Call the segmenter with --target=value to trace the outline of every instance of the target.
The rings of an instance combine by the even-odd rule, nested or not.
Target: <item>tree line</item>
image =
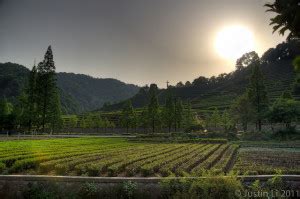
[[[103,113],[99,112],[88,113],[81,115],[75,115],[63,116],[63,128],[70,129],[74,128],[89,129],[94,129],[96,133],[100,128],[105,129],[105,133],[109,128],[123,128],[128,133],[133,130],[137,133],[137,129],[143,129],[146,131],[151,130],[151,132],[167,132],[176,131],[189,128],[193,125],[197,124],[196,114],[192,110],[190,101],[184,104],[179,98],[174,97],[170,94],[163,105],[159,104],[157,97],[158,87],[154,84],[152,84],[149,89],[149,94],[148,105],[142,108],[133,108],[131,100],[127,100],[120,112]],[[108,117],[111,115],[114,119]]]
[[[126,102],[122,110],[121,117],[121,122],[122,126],[126,128],[128,133],[128,128],[135,128],[140,127],[146,129],[150,128],[153,133],[163,128],[168,130],[168,132],[175,131],[175,132],[179,129],[188,128],[196,123],[196,117],[195,113],[191,110],[191,104],[189,101],[185,104],[183,104],[182,100],[174,96],[169,92],[167,96],[163,105],[160,105],[158,99],[158,89],[156,84],[151,84],[149,88],[149,98],[147,106],[142,108],[138,111],[134,109],[130,100]]]
[[[249,123],[254,123],[258,131],[262,131],[262,125],[266,123],[270,124],[281,123],[285,124],[286,128],[290,130],[292,122],[297,122],[300,116],[300,104],[292,95],[293,90],[297,88],[297,80],[295,81],[295,85],[282,93],[272,104],[269,100],[264,80],[264,76],[260,68],[261,64],[260,58],[255,52],[251,52],[237,61],[237,66],[245,62],[247,66],[242,67],[250,67],[252,71],[248,86],[245,92],[236,99],[230,108],[224,111],[222,116],[218,109],[215,109],[211,115],[207,117],[207,126],[216,127],[222,127],[226,130],[234,128],[237,124],[241,124],[244,131],[247,131]],[[294,64],[296,69],[298,64]]]

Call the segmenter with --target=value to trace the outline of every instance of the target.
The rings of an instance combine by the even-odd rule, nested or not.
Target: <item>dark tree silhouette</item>
[[[295,38],[293,37],[300,38],[300,9],[299,0],[275,0],[275,2],[273,3],[268,3],[264,5],[268,8],[267,12],[273,12],[277,14],[274,18],[271,18],[271,22],[270,25],[273,25],[273,32],[279,31],[279,34],[284,35],[287,30],[291,31],[290,32],[288,36],[288,39]]]

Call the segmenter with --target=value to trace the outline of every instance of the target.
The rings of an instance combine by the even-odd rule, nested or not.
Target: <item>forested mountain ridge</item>
[[[94,78],[90,76],[81,74],[67,73],[57,73],[57,84],[59,89],[63,113],[73,114],[74,113],[79,113],[96,109],[100,107],[107,102],[111,103],[120,101],[131,97],[137,93],[139,89],[139,86],[124,83],[118,80],[109,78]],[[15,99],[19,96],[26,85],[30,70],[22,65],[7,62],[9,63],[0,63],[0,98],[6,98],[13,102],[17,100]]]
[[[241,58],[246,63],[242,63],[241,66],[237,66],[236,70],[227,74],[222,74],[208,78],[201,76],[192,82],[187,82],[184,84],[180,82],[175,86],[170,86],[168,92],[170,92],[175,96],[179,97],[184,100],[190,100],[193,108],[202,113],[210,112],[216,108],[223,110],[229,107],[237,96],[241,95],[247,88],[252,70],[251,68],[246,66],[248,61],[251,60],[252,53],[248,53],[246,57]],[[260,59],[261,61],[261,69],[264,75],[265,81],[269,99],[272,102],[286,90],[293,90],[293,86],[295,77],[295,73],[292,62],[296,55],[300,54],[300,40],[294,40],[287,43],[285,42],[278,45],[274,48],[272,48],[265,52]],[[144,107],[148,102],[148,95],[149,87],[143,87],[131,100],[134,107]],[[121,102],[112,105],[103,107],[102,110],[106,111],[119,110],[121,109],[125,102]],[[164,104],[167,94],[166,89],[160,89],[159,92],[158,97],[160,104]],[[295,99],[300,99],[300,93],[294,92]]]

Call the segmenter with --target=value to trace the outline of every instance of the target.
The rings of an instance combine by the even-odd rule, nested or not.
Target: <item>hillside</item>
[[[170,86],[169,91],[175,96],[179,97],[184,100],[190,100],[193,108],[199,113],[205,114],[205,113],[210,112],[216,107],[223,110],[229,107],[232,103],[234,99],[245,91],[248,84],[251,73],[251,68],[245,67],[238,70],[238,69],[228,74],[221,74],[217,77],[206,78],[201,76],[193,81],[191,84],[178,84],[178,86]],[[300,41],[291,41],[288,43],[283,43],[276,46],[276,48],[272,48],[265,52],[261,58],[262,64],[261,68],[265,78],[265,83],[267,88],[269,100],[274,101],[283,91],[292,89],[295,77],[295,73],[292,65],[292,61],[296,55],[300,54]],[[148,87],[144,87],[133,97],[131,99],[133,106],[138,108],[144,106],[148,103]],[[104,111],[110,111],[122,109],[124,102],[122,102],[101,108]],[[160,89],[158,97],[161,104],[163,104],[166,96],[166,89]],[[296,98],[300,100],[300,93],[293,93]]]
[[[69,73],[57,73],[57,82],[60,92],[62,108],[64,113],[80,113],[86,111],[90,111],[101,107],[104,103],[109,102],[109,103],[118,102],[133,96],[138,92],[139,87],[131,84],[127,84],[115,79],[106,79],[94,78],[86,75]],[[15,102],[17,96],[21,93],[26,84],[29,71],[30,70],[21,65],[12,63],[0,63],[0,98],[5,97]]]

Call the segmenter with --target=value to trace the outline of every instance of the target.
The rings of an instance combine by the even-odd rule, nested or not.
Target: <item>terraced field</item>
[[[268,158],[260,160],[254,158],[258,155],[255,151],[239,149],[238,145],[234,144],[211,144],[189,143],[146,143],[130,142],[124,139],[118,138],[66,138],[64,139],[34,140],[4,141],[0,142],[0,173],[5,174],[38,174],[61,175],[115,176],[167,176],[171,175],[182,176],[190,175],[197,176],[208,170],[218,173],[227,173],[231,171],[234,166],[234,171],[243,171],[255,169],[256,173],[263,173],[265,167],[258,166],[254,167],[249,163],[259,163],[263,165],[282,157],[282,160],[277,165],[273,164],[265,171],[274,173],[276,168],[286,168],[285,171],[290,167],[292,172],[296,172],[300,171],[299,165],[300,161],[299,152],[294,153],[287,164],[289,154],[276,154],[269,155],[267,151],[263,154]],[[234,165],[238,153],[240,154],[237,163]]]

